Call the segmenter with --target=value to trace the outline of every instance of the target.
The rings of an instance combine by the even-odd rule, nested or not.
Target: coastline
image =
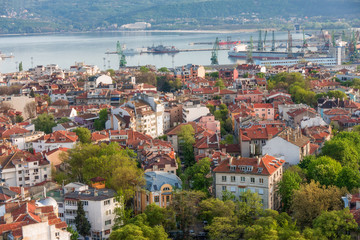
[[[217,33],[221,34],[232,33],[239,33],[244,32],[246,33],[259,31],[260,29],[246,29],[228,30],[224,29],[210,30],[200,30],[196,29],[192,30],[158,30],[154,29],[154,30],[149,29],[147,30],[116,30],[92,31],[70,32],[72,31],[66,32],[55,32],[33,33],[22,33],[4,34],[0,34],[0,37],[22,36],[33,36],[48,35],[69,34],[76,34],[97,33],[101,33],[124,32],[128,33],[132,32],[136,33],[140,32],[151,33],[205,33],[203,34],[210,33]],[[265,30],[269,31],[276,30],[275,28],[260,28],[262,29],[260,30]]]

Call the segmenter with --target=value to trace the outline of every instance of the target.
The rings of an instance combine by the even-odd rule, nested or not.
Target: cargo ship
[[[173,46],[169,47],[169,46],[158,45],[158,46],[149,47],[148,46],[147,51],[143,51],[143,52],[148,53],[179,53],[180,51],[180,50]]]
[[[252,51],[252,55],[253,59],[262,59],[266,60],[275,59],[273,60],[280,59],[287,59],[288,57],[288,53],[286,52],[277,52],[257,51]],[[240,58],[247,58],[248,53],[247,49],[247,45],[243,44],[239,44],[241,45],[237,45],[230,49],[229,53],[228,51],[228,55],[229,57]],[[304,53],[302,52],[294,52],[296,53],[292,53],[293,58],[300,58],[304,57]]]
[[[220,39],[219,44],[220,45],[234,45],[241,44],[241,41],[221,41]]]

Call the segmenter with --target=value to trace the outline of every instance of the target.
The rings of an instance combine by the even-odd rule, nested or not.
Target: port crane
[[[257,50],[260,51],[264,50],[263,49],[262,35],[262,31],[260,29],[259,31],[258,46]]]
[[[215,43],[214,42],[211,58],[211,64],[213,65],[217,65],[219,64],[218,59],[219,44],[219,40],[220,39],[216,38]]]
[[[266,45],[267,31],[265,31],[263,44],[262,49],[263,50],[265,50],[266,46]]]
[[[119,57],[119,68],[124,67],[125,67],[127,63],[126,60],[125,56],[122,49],[121,45],[119,41],[117,41],[117,51],[116,51]]]
[[[360,59],[360,57],[359,52],[357,48],[357,44],[359,37],[359,32],[357,32],[356,36],[355,34],[354,30],[352,33],[351,41],[349,45],[349,50],[350,60],[351,62],[355,62]]]
[[[252,65],[253,61],[254,63],[252,55],[253,45],[253,40],[251,35],[250,40],[250,45],[247,50],[247,63],[251,63]]]
[[[272,32],[272,46],[271,51],[273,51],[274,53],[275,49],[275,34],[273,30]]]

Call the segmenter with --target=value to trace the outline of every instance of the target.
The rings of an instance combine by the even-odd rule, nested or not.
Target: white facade
[[[71,234],[69,232],[59,229],[55,228],[55,225],[49,225],[47,221],[45,222],[44,222],[32,224],[27,225],[22,227],[22,231],[23,239],[27,239],[46,240],[70,240],[70,238]]]
[[[43,136],[44,136],[44,132],[42,132],[38,131],[40,132],[35,132],[20,134],[11,135],[10,138],[12,145],[18,146],[17,147],[18,149],[23,150],[27,150],[33,147],[32,142],[38,139]]]
[[[293,165],[299,164],[301,160],[300,147],[297,146],[291,143],[280,137],[275,137],[275,138],[268,140],[266,144],[262,148],[262,153],[281,158],[283,159],[290,164]]]
[[[76,142],[54,142],[46,143],[46,141],[44,140],[39,140],[35,142],[33,142],[33,148],[36,152],[49,151],[59,148],[74,148],[76,144]]]
[[[43,181],[51,179],[51,167],[50,162],[45,165],[39,165],[38,161],[29,162],[23,161],[21,162],[17,161],[12,163],[16,167],[1,169],[1,178],[3,182],[10,186],[22,187],[26,187],[33,186]]]
[[[193,121],[203,116],[205,116],[210,113],[209,109],[205,106],[199,104],[197,105],[189,105],[183,106],[182,111],[183,109],[183,122],[185,123]]]

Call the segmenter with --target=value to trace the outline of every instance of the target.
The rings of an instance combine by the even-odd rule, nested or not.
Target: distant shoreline
[[[0,34],[0,37],[13,36],[30,36],[47,35],[68,34],[75,34],[96,33],[102,33],[121,32],[125,32],[129,33],[132,32],[137,33],[142,32],[147,33],[205,33],[203,34],[210,33],[218,33],[222,34],[231,33],[252,32],[256,32],[260,29],[246,29],[228,30],[224,29],[212,30],[196,30],[198,29],[190,30],[152,30],[148,29],[150,30],[116,30],[96,31],[92,31],[70,32],[72,31],[66,32],[55,32],[33,33],[22,33],[4,34]],[[276,30],[275,28],[263,28],[260,30],[265,30],[269,31]]]

